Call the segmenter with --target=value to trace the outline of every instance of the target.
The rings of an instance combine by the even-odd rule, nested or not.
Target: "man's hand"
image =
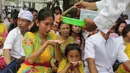
[[[88,2],[79,2],[75,4],[74,7],[77,8],[82,8],[87,9],[88,5]]]
[[[75,4],[74,7],[77,8],[81,8],[91,10],[97,10],[97,7],[95,2],[90,2],[92,3],[88,2],[79,2]]]

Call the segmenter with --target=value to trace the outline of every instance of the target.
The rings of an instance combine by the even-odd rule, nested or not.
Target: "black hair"
[[[58,28],[59,30],[60,28],[62,26],[60,25],[65,24],[62,20],[60,23],[59,21]]]
[[[15,11],[14,9],[11,13],[11,17],[9,18],[12,18],[14,22],[14,23],[9,25],[8,32],[9,32],[13,29],[17,27],[17,23],[18,15],[19,11],[15,9]]]
[[[62,11],[60,7],[59,6],[55,6],[57,7],[54,7],[53,11],[55,14],[55,10],[59,10],[61,15],[62,13]]]
[[[17,20],[19,11],[15,9],[15,11],[14,9],[11,13],[11,18],[14,18],[12,19]]]
[[[125,23],[127,26],[127,23],[126,22],[122,20],[118,20],[117,23],[115,30],[115,34],[116,32],[120,37],[120,34],[118,30],[121,23]]]
[[[54,16],[53,12],[48,8],[46,7],[44,8],[39,11],[37,19],[38,21],[39,22],[46,19],[47,18],[51,16],[52,16],[54,20]],[[39,28],[36,24],[35,22],[34,24],[30,30],[32,32],[36,32],[40,29]]]
[[[85,43],[85,40],[82,33],[83,32],[81,28],[81,30],[78,34],[80,38],[80,42],[81,40],[80,45],[81,47],[82,44],[85,45],[84,41]],[[70,30],[70,36],[72,36],[72,31],[73,33],[72,29],[72,26],[75,26],[73,25],[71,25]]]
[[[33,8],[29,8],[31,9],[27,9],[32,13],[35,12],[39,12],[35,9]]]
[[[81,57],[81,51],[80,46],[76,43],[71,43],[67,45],[65,49],[65,55],[67,58],[68,53],[73,50],[77,50],[80,54]]]
[[[0,23],[2,23],[2,18],[0,14]]]
[[[127,18],[128,20],[128,15],[122,15],[123,18]]]
[[[128,32],[130,32],[130,25],[126,25],[122,31],[122,36],[125,37],[126,37]]]
[[[61,22],[59,22],[58,26],[58,30],[59,30],[62,24],[67,24],[67,23],[63,22],[62,20]],[[68,26],[69,24],[70,30],[71,31],[71,25],[69,23]],[[70,36],[71,32],[69,34]]]

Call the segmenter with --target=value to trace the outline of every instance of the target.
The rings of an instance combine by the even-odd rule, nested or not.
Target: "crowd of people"
[[[3,73],[115,73],[130,73],[130,59],[129,61],[130,55],[130,25],[129,20],[127,15],[125,15],[121,14],[117,21],[114,24],[108,31],[102,29],[102,28],[103,27],[97,25],[97,27],[102,27],[97,29],[96,26],[92,24],[90,26],[91,20],[87,19],[84,20],[89,24],[87,24],[83,27],[78,26],[64,22],[62,19],[62,12],[61,7],[57,6],[52,9],[45,7],[39,11],[33,8],[29,8],[28,10],[21,10],[19,11],[15,10],[11,13],[11,17],[9,18],[8,19],[10,24],[7,28],[7,26],[3,21],[1,17],[0,18],[0,72]],[[76,4],[75,5],[76,8],[74,8],[65,15],[66,16],[72,18],[79,19],[80,13],[79,9],[76,7],[81,8],[80,4],[81,5],[83,6],[86,5],[92,5],[94,6],[87,8],[93,10],[95,10],[99,7],[94,7],[95,5],[94,3],[84,2],[80,2]]]

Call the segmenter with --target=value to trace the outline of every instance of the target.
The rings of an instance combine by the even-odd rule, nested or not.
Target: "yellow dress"
[[[58,72],[59,72],[65,69],[68,63],[66,59],[62,59],[62,60],[59,64],[58,68]],[[79,68],[80,73],[85,73],[84,70],[84,66],[83,61],[82,63],[79,67],[78,70]]]
[[[0,42],[4,39],[2,38],[6,38],[8,33],[8,31],[6,30],[8,30],[5,24],[1,23],[0,24]]]
[[[37,58],[35,62],[37,65],[33,64],[35,65],[31,65],[25,62],[28,60],[26,60],[30,55],[32,53],[37,50],[41,47],[41,41],[40,37],[38,33],[35,33],[27,32],[24,37],[22,45],[24,49],[25,53],[25,57],[26,57],[24,64],[23,62],[20,68],[17,73],[52,73],[52,70],[50,64],[51,59],[54,57],[54,48],[50,45],[48,45],[43,53]],[[47,37],[47,40],[56,40],[56,36],[54,32],[50,32]]]
[[[130,45],[129,43],[126,47],[125,52],[130,60]]]
[[[126,71],[125,70],[123,66],[124,65],[120,65],[118,69],[117,68],[117,73],[130,73],[130,72]],[[125,52],[130,60],[130,44],[127,44],[125,51]]]

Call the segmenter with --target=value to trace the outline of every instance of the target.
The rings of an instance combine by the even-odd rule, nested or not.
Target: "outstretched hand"
[[[79,8],[80,10],[80,8],[84,9],[93,10],[97,10],[98,9],[96,3],[94,2],[81,2],[83,1],[76,3],[74,6],[74,8]]]
[[[48,40],[47,43],[49,45],[53,45],[54,46],[62,44],[64,41],[65,40]]]

